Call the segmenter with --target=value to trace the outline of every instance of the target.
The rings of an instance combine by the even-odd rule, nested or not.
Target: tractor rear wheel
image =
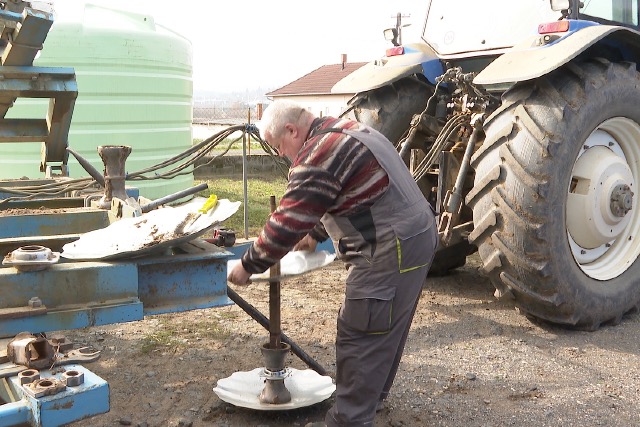
[[[636,107],[640,96],[640,74],[632,63],[611,63],[601,58],[569,64],[541,78],[516,85],[503,95],[503,104],[485,123],[485,142],[471,160],[476,172],[474,189],[467,195],[467,203],[473,207],[474,229],[469,239],[477,245],[487,274],[497,289],[497,295],[510,295],[525,315],[581,329],[593,330],[604,324],[617,324],[625,313],[637,308],[640,300],[640,213],[634,196],[640,181],[640,110]]]
[[[433,88],[413,77],[406,77],[396,82],[359,94],[355,99],[346,116],[347,117],[365,124],[377,130],[388,138],[392,143],[396,144],[408,129],[413,115],[418,114],[424,110],[427,100],[433,93]]]

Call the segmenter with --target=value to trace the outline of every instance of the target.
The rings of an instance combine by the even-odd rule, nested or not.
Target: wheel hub
[[[583,248],[590,249],[596,248],[616,239],[623,231],[629,221],[626,215],[632,207],[632,193],[629,185],[633,183],[633,176],[624,158],[619,155],[608,147],[597,145],[585,150],[575,163],[568,202],[567,228],[576,243]]]
[[[640,253],[640,216],[634,208],[634,193],[637,179],[640,175],[640,124],[628,118],[622,117],[614,117],[600,124],[584,142],[576,158],[571,175],[566,202],[566,225],[568,241],[574,258],[582,271],[591,278],[604,281],[617,277],[628,269],[636,260]]]
[[[611,195],[611,202],[610,207],[613,214],[618,217],[623,217],[630,211],[632,207],[632,203],[633,193],[628,185],[622,184],[615,187]]]

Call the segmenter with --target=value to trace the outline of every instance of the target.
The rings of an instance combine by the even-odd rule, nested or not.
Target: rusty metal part
[[[245,300],[227,285],[227,295],[231,300],[248,314],[262,326],[266,329],[270,331],[270,323],[266,316]],[[281,341],[290,345],[292,353],[299,357],[304,363],[319,374],[323,376],[327,375],[327,371],[310,356],[298,345],[285,334],[281,332]]]
[[[623,217],[632,209],[633,203],[633,193],[630,188],[627,184],[618,184],[612,191],[610,198],[610,208],[615,217]]]
[[[62,381],[55,378],[42,378],[32,382],[28,384],[23,385],[23,390],[30,395],[35,398],[39,398],[44,396],[53,395],[61,392],[66,390],[66,384]]]
[[[463,187],[470,165],[470,160],[484,122],[484,116],[481,114],[475,114],[471,121],[473,127],[473,131],[467,143],[465,152],[454,186],[451,191],[447,192],[444,203],[444,212],[441,213],[438,230],[441,234],[441,240],[446,246],[450,243],[452,235],[452,230],[458,223],[463,200]]]
[[[6,255],[3,260],[2,264],[15,267],[19,271],[41,271],[58,262],[60,258],[60,252],[54,252],[50,249],[46,247],[38,245],[26,245],[18,248]],[[33,308],[32,304],[28,304]]]
[[[62,352],[63,353],[67,353],[73,349],[73,343],[69,340],[62,334],[57,333],[48,336],[48,340],[58,353]]]
[[[67,386],[73,387],[78,386],[84,383],[84,373],[76,370],[70,370],[62,373],[62,378]]]
[[[65,352],[57,352],[46,339],[42,338],[47,344],[43,344],[41,341],[37,341],[36,348],[49,348],[53,355],[38,361],[31,361],[31,366],[26,366],[25,364],[16,362],[13,356],[16,350],[25,353],[23,340],[28,340],[29,336],[34,337],[26,332],[25,335],[20,334],[8,344],[7,355],[10,362],[0,367],[0,378],[18,375],[22,372],[31,369],[49,369],[58,366],[73,364],[78,364],[94,362],[100,358],[100,351],[94,349],[90,347],[83,347]],[[24,353],[18,360],[21,362],[27,357]],[[37,368],[33,366],[35,364],[42,367]],[[29,356],[34,355],[31,350]],[[15,341],[17,343],[12,345]]]
[[[281,295],[281,285],[279,281],[273,280],[275,281],[269,281],[269,306],[270,324],[269,329],[270,337],[269,346],[273,349],[280,349],[281,331],[281,307],[280,303]],[[280,277],[280,263],[278,262],[270,268],[270,277]],[[276,201],[275,196],[270,196],[270,202],[271,214],[276,210]]]
[[[41,369],[53,366],[56,356],[55,350],[45,337],[37,337],[29,333],[20,333],[14,339],[10,341],[7,347],[7,355],[12,362],[17,365],[21,365],[27,368]]]
[[[236,238],[235,233],[233,230],[222,227],[214,230],[213,234],[213,238],[208,240],[209,241],[220,247],[231,247],[235,244]]]
[[[105,166],[104,177],[105,189],[105,193],[99,204],[100,209],[109,209],[111,206],[111,202],[114,196],[124,201],[127,197],[125,189],[125,161],[131,152],[132,148],[128,146],[99,146],[97,150]]]
[[[285,360],[286,356],[290,350],[290,346],[285,343],[280,343],[280,348],[271,348],[269,343],[265,343],[261,348],[261,352],[265,362],[264,374],[265,380],[265,386],[259,396],[259,402],[267,404],[281,404],[291,402],[291,394],[284,384],[284,380],[288,372],[285,368]]]
[[[29,384],[30,383],[39,379],[40,379],[40,374],[38,370],[32,369],[27,369],[23,371],[18,373],[18,378],[21,385]]]
[[[41,152],[40,171],[52,177],[54,169],[60,170],[63,175],[67,176],[67,154],[65,149],[68,144],[68,133],[77,94],[77,86],[73,69],[63,68],[33,67],[33,61],[42,48],[54,18],[52,13],[30,9],[30,2],[12,1],[3,3],[4,10],[0,10],[0,63],[2,70],[0,81],[0,142],[44,142]],[[46,118],[7,118],[7,113],[14,105],[18,98],[42,98],[50,100],[49,107]],[[12,9],[7,11],[7,5]]]
[[[60,365],[80,363],[87,363],[95,361],[99,359],[100,355],[100,351],[92,348],[93,347],[83,347],[76,349],[72,350],[65,353],[57,353],[55,364],[56,366]]]
[[[270,340],[261,347],[261,352],[265,361],[265,372],[278,373],[285,371],[285,359],[290,349],[289,345],[281,342],[281,283],[277,280],[269,280],[269,311],[270,317],[269,330]],[[291,395],[284,383],[284,379],[270,375],[265,382],[265,386],[259,396],[259,402],[269,404],[283,404],[291,401]],[[270,277],[275,278],[280,276],[280,261],[270,268]],[[271,214],[276,210],[276,200],[275,196],[270,196],[270,202]]]

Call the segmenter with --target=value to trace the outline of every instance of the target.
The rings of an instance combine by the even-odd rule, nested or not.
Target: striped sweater
[[[341,128],[355,131],[364,129],[363,125],[355,121],[326,117],[314,120],[307,139],[290,168],[287,188],[277,208],[271,215],[259,236],[242,258],[243,267],[250,273],[260,273],[267,270],[286,254],[309,232],[317,241],[325,241],[328,237],[320,222],[323,215],[327,213],[338,216],[351,217],[369,217],[364,214],[385,192],[389,185],[388,176],[367,147],[356,139],[339,132],[317,133],[321,130],[331,128]]]

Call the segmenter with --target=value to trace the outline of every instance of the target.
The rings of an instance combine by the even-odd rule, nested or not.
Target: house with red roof
[[[331,88],[340,80],[366,64],[366,62],[347,63],[346,55],[342,54],[340,63],[322,66],[292,82],[280,88],[265,94],[270,100],[285,99],[293,101],[301,105],[319,117],[328,116],[339,116],[347,107],[348,102],[356,93],[332,93]]]

